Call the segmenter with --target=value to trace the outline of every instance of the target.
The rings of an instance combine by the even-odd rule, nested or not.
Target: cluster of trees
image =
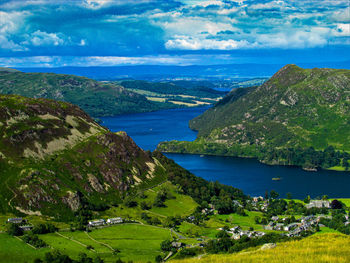
[[[262,149],[263,157],[264,161],[270,162],[276,160],[290,165],[294,165],[301,166],[305,168],[327,168],[335,166],[341,166],[348,170],[350,166],[349,159],[350,161],[350,153],[343,151],[338,151],[332,146],[330,146],[325,149],[319,151],[311,147],[304,149],[300,147],[296,148],[290,148],[284,149],[276,148]]]
[[[274,243],[289,240],[289,238],[283,235],[275,233],[269,233],[261,237],[255,238],[251,238],[244,236],[237,240],[231,239],[228,233],[225,230],[218,232],[217,237],[219,238],[210,240],[205,246],[206,253],[211,253],[215,254],[224,252],[225,253],[232,253],[241,251],[241,250],[265,244],[266,243]]]
[[[230,213],[234,212],[238,209],[232,205],[232,200],[238,200],[243,202],[248,198],[243,194],[242,190],[229,186],[221,184],[218,182],[209,182],[203,179],[192,174],[191,173],[175,163],[174,161],[167,158],[158,151],[153,152],[153,156],[162,162],[162,163],[169,172],[168,176],[168,180],[172,182],[172,184],[176,185],[181,192],[192,197],[193,199],[203,207],[207,207],[208,203],[213,203],[220,213]]]
[[[147,222],[148,224],[153,225],[160,225],[161,223],[161,222],[158,217],[152,217],[147,215],[147,213],[142,213],[141,215],[141,219]]]
[[[16,224],[9,224],[7,228],[7,233],[12,236],[22,236],[23,234],[23,230]]]
[[[44,223],[46,224],[41,224],[37,225],[32,229],[32,233],[35,234],[40,234],[53,233],[57,231],[57,226],[56,228],[53,224],[49,223]]]
[[[336,210],[332,210],[332,218],[330,219],[326,218],[322,218],[320,221],[320,224],[322,224],[328,227],[336,230],[340,232],[345,234],[350,235],[350,223],[349,225],[345,225],[346,220],[347,221],[345,217],[346,213],[347,212],[343,209],[334,209]]]
[[[78,259],[76,260],[71,259],[68,255],[65,255],[60,252],[61,251],[55,250],[51,252],[46,253],[43,259],[38,258],[34,260],[34,263],[83,263],[101,263],[105,262],[98,256],[96,258],[92,258],[88,257],[85,253],[80,253]],[[121,262],[115,261],[119,263]]]
[[[41,248],[46,247],[48,246],[46,242],[39,238],[38,236],[31,233],[24,235],[22,239],[23,239],[23,241],[37,248]]]
[[[98,256],[94,258],[89,257],[84,253],[80,253],[77,260],[72,259],[67,255],[62,254],[60,251],[56,250],[52,251],[54,252],[50,252],[46,253],[43,259],[37,258],[34,261],[34,263],[104,263],[104,260],[102,259]],[[133,261],[129,260],[128,262],[124,261],[119,258],[114,262],[117,263],[133,263]]]

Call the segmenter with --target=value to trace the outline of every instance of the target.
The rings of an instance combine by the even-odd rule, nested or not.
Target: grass
[[[100,242],[106,243],[115,248],[119,249],[121,252],[117,256],[124,260],[129,260],[146,262],[154,259],[156,255],[160,254],[160,243],[164,240],[171,238],[170,230],[162,228],[147,225],[129,224],[122,224],[112,227],[95,230],[89,233],[91,237]]]
[[[249,211],[245,211],[247,215],[248,216],[242,216],[237,214],[223,215],[215,215],[215,218],[220,220],[224,221],[228,220],[231,225],[238,225],[242,227],[242,229],[249,229],[247,228],[252,227],[256,230],[263,230],[262,225],[258,224],[256,224],[254,218],[257,216],[261,217],[262,215],[262,213],[261,212]]]
[[[298,263],[311,262],[349,262],[350,260],[349,248],[350,244],[350,237],[342,234],[329,233],[325,234],[314,235],[299,241],[293,241],[277,244],[277,247],[273,249],[263,250],[258,249],[254,251],[244,251],[236,254],[216,255],[211,255],[203,257],[199,259],[174,260],[173,263],[194,263],[199,262],[204,263],[245,262],[273,263],[288,262]]]
[[[55,249],[57,249],[64,254],[68,255],[73,259],[77,259],[79,255],[81,252],[85,253],[89,256],[92,257],[96,257],[96,253],[93,252],[89,250],[84,246],[77,243],[72,240],[67,239],[55,233],[49,233],[51,234],[40,235],[40,238],[45,241],[48,245]],[[66,236],[64,232],[63,234],[65,236]]]
[[[0,262],[9,263],[14,262],[18,263],[23,262],[33,262],[35,258],[42,257],[47,252],[51,250],[48,248],[37,249],[37,250],[32,248],[23,242],[13,237],[6,234],[0,233]]]
[[[186,216],[191,214],[196,210],[197,204],[190,196],[184,195],[177,193],[175,186],[168,182],[166,182],[161,185],[147,191],[146,192],[147,197],[144,201],[153,203],[156,196],[156,192],[160,190],[161,188],[165,187],[175,199],[169,199],[165,201],[165,207],[153,207],[149,211],[165,216]]]

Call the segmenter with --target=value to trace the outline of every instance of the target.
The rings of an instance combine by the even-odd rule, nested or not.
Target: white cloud
[[[27,40],[21,43],[24,45],[43,46],[57,46],[64,45],[65,43],[62,36],[60,38],[59,33],[49,33],[38,30],[31,34],[26,36]]]
[[[256,39],[260,47],[265,48],[310,48],[319,46],[323,46],[327,44],[327,35],[330,30],[322,28],[318,28],[311,31],[300,31],[282,32],[274,34],[267,34],[257,35]]]
[[[348,7],[339,11],[335,12],[334,13],[332,17],[335,20],[333,21],[340,22],[346,22],[350,23],[350,7]]]
[[[227,40],[204,39],[192,38],[185,36],[177,36],[177,38],[169,40],[164,44],[167,49],[171,49],[194,50],[232,50],[242,48],[248,48],[254,46],[254,44],[250,44],[248,41],[244,40],[236,41],[231,39]]]
[[[338,36],[344,37],[345,36],[349,37],[350,35],[350,24],[337,24],[335,29],[332,30],[333,35]]]
[[[23,51],[27,50],[26,48],[13,42],[14,41],[7,39],[5,36],[1,35],[0,36],[0,48],[2,49],[6,49],[14,51]]]

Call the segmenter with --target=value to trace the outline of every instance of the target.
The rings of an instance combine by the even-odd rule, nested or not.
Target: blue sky
[[[144,64],[179,65],[208,64],[249,63],[290,63],[350,60],[350,13],[349,0],[255,0],[214,0],[208,1],[186,0],[75,0],[68,1],[58,0],[1,0],[0,5],[0,66],[23,67],[92,66],[136,65]]]

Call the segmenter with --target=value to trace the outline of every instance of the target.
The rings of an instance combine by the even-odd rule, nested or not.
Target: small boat
[[[271,179],[274,181],[278,181],[282,179],[281,177],[275,177]]]
[[[203,153],[202,155],[201,153],[200,157],[204,157]]]

